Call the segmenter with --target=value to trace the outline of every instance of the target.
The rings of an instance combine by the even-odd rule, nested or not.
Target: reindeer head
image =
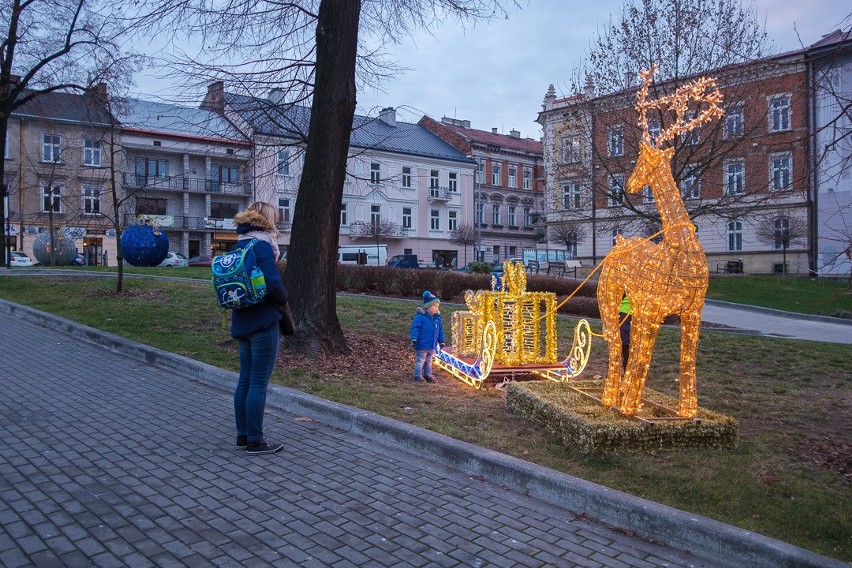
[[[663,96],[655,100],[647,101],[649,87],[657,70],[657,65],[653,64],[650,70],[640,71],[642,85],[637,93],[637,102],[635,107],[639,116],[638,124],[643,131],[643,144],[652,145],[647,118],[647,111],[652,109],[672,111],[676,117],[674,123],[660,132],[655,141],[657,149],[678,136],[723,115],[721,107],[722,96],[713,79],[704,77],[678,87],[673,94]]]

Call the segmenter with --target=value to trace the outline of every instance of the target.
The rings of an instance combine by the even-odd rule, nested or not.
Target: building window
[[[650,185],[645,185],[642,189],[643,202],[647,204],[650,203],[654,203],[654,196],[652,188]]]
[[[724,132],[724,137],[727,139],[743,136],[744,127],[743,104],[741,103],[737,103],[728,106],[725,113]]]
[[[407,229],[412,229],[412,211],[413,211],[411,207],[404,207],[402,210],[402,228]]]
[[[610,179],[610,183],[608,201],[608,206],[618,206],[622,204],[624,199],[624,177],[621,173],[617,175],[613,175]]]
[[[617,237],[623,234],[623,229],[620,227],[616,227],[612,229],[611,234],[612,240],[612,244],[613,248],[615,246],[617,241]]]
[[[280,176],[290,176],[290,153],[288,149],[281,149],[277,151],[277,157],[276,174]]]
[[[137,197],[135,210],[137,215],[167,215],[167,200],[160,198],[151,198]],[[211,208],[211,218],[216,216],[212,214],[213,208]]]
[[[513,165],[508,165],[508,187],[513,188],[517,188],[517,167]]]
[[[492,185],[497,186],[501,186],[501,164],[494,163],[492,166]]]
[[[164,159],[156,159],[150,158],[136,157],[136,167],[137,185],[144,185],[146,180],[151,177],[164,177],[168,176],[168,162]]]
[[[370,221],[371,225],[376,226],[381,224],[381,205],[372,204],[371,207]]]
[[[412,168],[409,166],[402,166],[402,188],[412,188]]]
[[[484,222],[484,204],[479,201],[476,205],[476,219],[475,221],[477,225],[482,225]]]
[[[791,163],[792,157],[790,153],[785,153],[770,156],[770,190],[784,190],[791,189]]]
[[[735,195],[742,194],[744,190],[744,163],[742,159],[738,160],[726,161],[724,165],[725,177],[725,195]]]
[[[527,190],[531,189],[531,180],[532,172],[531,168],[525,167],[523,169],[523,189]]]
[[[101,166],[101,141],[93,139],[84,139],[84,165],[91,166]]]
[[[492,225],[501,225],[500,215],[501,211],[501,204],[497,203],[492,205]]]
[[[43,199],[42,208],[42,212],[46,213],[50,212],[57,213],[63,213],[62,193],[64,188],[60,185],[43,184],[42,187],[42,195]]]
[[[347,225],[347,204],[345,203],[341,203],[340,210],[340,225],[343,226]]]
[[[692,146],[698,145],[700,141],[700,135],[701,131],[700,127],[696,127],[691,130],[683,134],[683,141],[685,145]]]
[[[562,208],[565,210],[579,210],[581,207],[581,187],[580,183],[575,182],[563,185],[562,190]]]
[[[563,138],[563,163],[568,164],[579,163],[581,160],[582,149],[580,140],[578,136],[571,136]]]
[[[771,98],[769,102],[769,131],[772,132],[790,130],[791,126],[791,114],[790,95],[780,95]]]
[[[578,244],[578,238],[576,232],[570,232],[566,235],[567,253],[567,258],[572,259],[576,258],[577,254]]]
[[[432,169],[434,170],[430,170],[430,190],[438,190],[440,186],[440,174],[439,170]],[[434,196],[435,191],[432,192]]]
[[[774,249],[779,250],[787,248],[789,245],[789,219],[781,217],[775,220],[773,225],[774,243]]]
[[[616,127],[610,128],[608,132],[608,148],[610,156],[624,156],[624,134],[623,127]]]
[[[523,209],[524,221],[524,226],[527,227],[531,227],[532,225],[532,212],[530,207],[524,207]]]
[[[742,251],[742,222],[738,220],[733,220],[728,222],[728,229],[727,233],[728,237],[728,244],[727,251]]]
[[[287,223],[291,222],[290,203],[290,198],[279,198],[278,200],[279,218],[281,222]]]
[[[484,174],[485,164],[484,160],[477,158],[476,161],[477,162],[476,167],[476,183],[480,184],[484,184]]]
[[[696,168],[692,167],[686,167],[683,171],[683,175],[680,186],[682,195],[684,199],[700,199],[700,184]]]
[[[211,217],[222,219],[231,219],[237,215],[241,208],[238,203],[220,202],[213,201],[211,204]]]
[[[212,164],[210,171],[210,190],[214,192],[221,191],[222,184],[234,184],[238,183],[239,175],[239,168],[236,166],[230,166],[218,164]]]
[[[380,183],[381,179],[381,168],[379,163],[375,162],[371,162],[370,167],[370,184],[376,184]]]
[[[440,211],[436,209],[432,209],[430,212],[430,230],[440,230]]]
[[[651,145],[657,147],[657,140],[660,134],[660,123],[658,119],[653,119],[648,121],[648,132],[650,140]]]
[[[85,214],[97,214],[101,213],[101,197],[102,191],[100,186],[91,184],[82,184],[82,202],[83,210]]]
[[[60,162],[61,145],[62,141],[62,135],[42,134],[42,162]]]
[[[508,205],[508,222],[509,226],[516,227],[517,225],[516,213],[517,207],[514,205]]]
[[[448,231],[456,231],[458,228],[458,211],[448,211]]]
[[[449,172],[448,177],[448,188],[450,192],[458,192],[458,172]]]

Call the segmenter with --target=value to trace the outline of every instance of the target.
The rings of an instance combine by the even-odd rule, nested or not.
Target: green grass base
[[[644,452],[693,448],[732,448],[736,446],[737,424],[733,418],[699,408],[697,418],[689,421],[677,421],[648,424],[625,417],[572,390],[567,383],[543,382],[511,382],[506,389],[506,406],[513,412],[557,436],[567,448],[586,454],[632,452]],[[645,388],[645,399],[670,408],[677,408],[677,401],[661,393]],[[580,381],[569,383],[578,388],[601,388],[604,381]],[[654,417],[650,411],[645,417]]]

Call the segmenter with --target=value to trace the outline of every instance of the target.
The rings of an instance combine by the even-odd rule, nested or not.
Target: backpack
[[[265,299],[267,291],[264,275],[257,262],[253,248],[259,239],[253,239],[244,247],[213,258],[211,265],[212,275],[212,284],[216,292],[218,302],[221,307],[231,309],[240,309],[259,303]]]

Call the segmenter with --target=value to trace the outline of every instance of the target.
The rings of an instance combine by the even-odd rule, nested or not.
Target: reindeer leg
[[[631,341],[631,351],[623,384],[623,394],[619,408],[621,413],[627,415],[635,415],[639,410],[656,337],[662,321],[656,321],[645,331],[643,318],[634,312]]]
[[[620,385],[622,380],[621,345],[618,323],[618,307],[620,303],[620,297],[616,303],[606,289],[599,297],[599,308],[603,325],[603,333],[608,344],[609,351],[608,368],[602,396],[602,402],[605,407],[612,407],[618,404]]]
[[[696,365],[698,340],[701,316],[699,311],[689,311],[680,314],[681,322],[681,348],[678,416],[693,418],[697,413],[697,388]]]

